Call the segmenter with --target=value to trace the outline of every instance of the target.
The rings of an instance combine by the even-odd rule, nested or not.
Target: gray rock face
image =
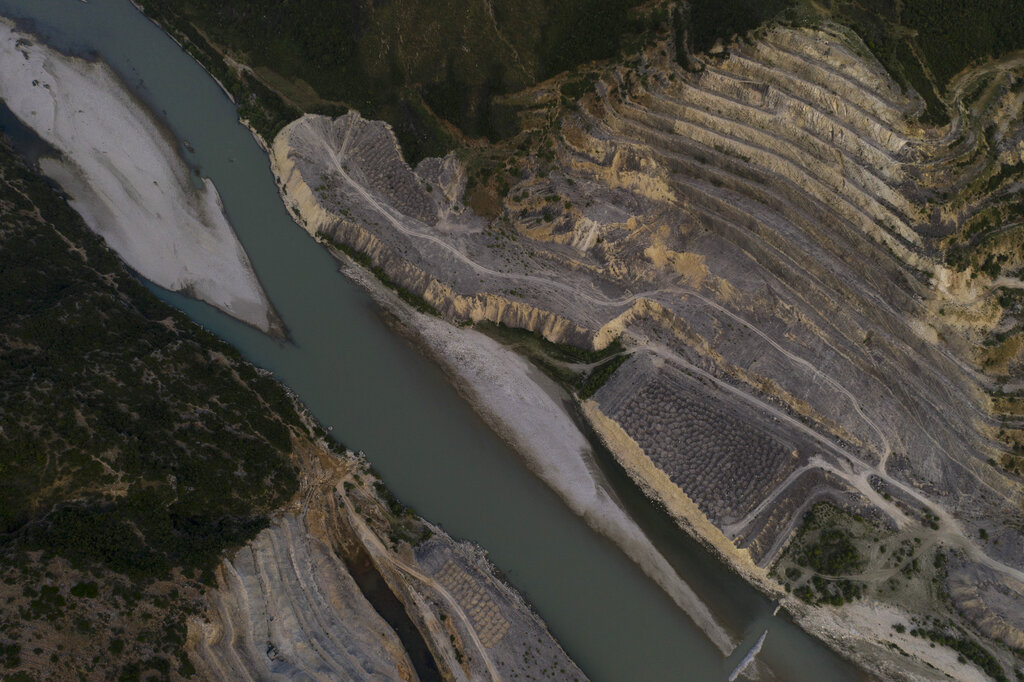
[[[209,593],[209,607],[203,615],[189,619],[189,657],[204,678],[220,680],[417,680],[417,672],[402,640],[363,594],[348,566],[374,571],[381,579],[377,589],[388,590],[397,599],[444,680],[500,679],[504,674],[541,676],[541,670],[561,671],[562,679],[586,679],[519,593],[498,578],[482,549],[455,541],[441,530],[410,514],[395,515],[382,499],[365,462],[353,454],[333,455],[320,445],[297,447],[302,467],[302,504],[288,511],[218,568],[218,587]],[[414,548],[397,535],[423,538],[429,529],[431,537]]]
[[[214,593],[212,620],[197,628],[192,659],[211,679],[368,680],[415,680],[415,673],[398,637],[367,601],[342,562],[327,546],[310,535],[301,518],[290,514],[279,519],[221,567],[222,587]]]
[[[998,346],[1022,341],[1020,315],[996,302],[1001,293],[1024,288],[1018,245],[1005,248],[1016,269],[998,277],[947,267],[942,255],[979,215],[1007,216],[1004,205],[1019,193],[1024,109],[1018,87],[1021,60],[982,66],[953,83],[954,96],[986,77],[1010,84],[988,90],[984,106],[962,106],[945,129],[920,126],[921,98],[901,91],[857,38],[836,27],[817,29],[773,28],[685,71],[656,48],[603,71],[592,92],[530,132],[542,141],[520,156],[498,219],[488,223],[464,210],[452,188],[463,182],[451,159],[423,162],[415,172],[386,152],[347,151],[361,125],[351,116],[335,122],[306,118],[287,127],[275,143],[274,160],[290,201],[311,232],[361,251],[379,268],[453,320],[498,320],[540,332],[550,340],[605,346],[620,335],[634,355],[594,398],[715,527],[764,568],[772,564],[811,503],[826,498],[891,530],[921,524],[921,508],[933,509],[941,529],[921,528],[979,565],[1015,581],[1024,577],[1024,537],[1020,529],[1021,478],[989,464],[1010,456],[1005,433],[1022,427],[1019,404],[993,391],[1020,386],[1020,346]],[[558,81],[538,86],[534,101],[559,101]],[[994,236],[1019,241],[1019,225],[1010,221]],[[983,526],[1000,544],[976,542]]]

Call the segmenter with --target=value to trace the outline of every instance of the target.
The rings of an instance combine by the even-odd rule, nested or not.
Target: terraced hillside
[[[188,620],[188,652],[199,674],[206,679],[273,679],[288,678],[451,680],[502,679],[507,675],[538,678],[557,671],[559,679],[586,680],[522,597],[498,577],[482,550],[467,543],[459,543],[397,502],[360,457],[333,452],[322,441],[295,448],[303,473],[301,494],[266,529],[217,568],[217,589],[211,592],[206,609]]]
[[[606,437],[641,485],[761,584],[781,591],[786,579],[770,569],[795,557],[789,543],[811,505],[824,500],[874,529],[857,537],[859,554],[872,545],[879,565],[849,564],[871,599],[913,612],[922,606],[902,599],[890,580],[921,584],[924,578],[880,558],[879,542],[909,534],[954,557],[925,591],[929,608],[991,639],[1002,665],[1011,666],[1024,638],[1017,586],[1024,560],[1018,454],[1024,441],[1019,421],[1021,228],[1015,217],[1024,172],[1024,70],[1017,54],[975,67],[952,79],[953,118],[940,128],[922,122],[925,100],[898,85],[851,30],[825,23],[815,28],[775,26],[678,65],[673,34],[624,61],[564,76],[515,95],[524,131],[498,150],[471,150],[407,167],[389,127],[351,112],[335,120],[310,115],[288,125],[273,142],[272,159],[286,201],[306,230],[369,264],[383,280],[452,321],[490,321],[537,331],[550,341],[604,347],[618,337],[632,355],[593,397]],[[952,585],[980,571],[1005,578],[999,600],[973,596],[969,608]],[[793,600],[790,607],[812,622],[818,612]],[[882,642],[887,633],[852,639]],[[928,662],[930,646],[914,652]]]

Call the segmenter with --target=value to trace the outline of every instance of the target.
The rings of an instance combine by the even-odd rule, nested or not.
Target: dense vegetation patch
[[[805,514],[802,525],[787,554],[793,563],[784,572],[785,585],[799,598],[811,604],[827,604],[838,606],[863,596],[864,584],[850,578],[863,568],[863,559],[854,541],[853,535],[843,522],[844,515],[829,503],[818,503]]]
[[[627,37],[646,32],[650,20],[632,13],[641,0],[492,0],[486,3],[463,0],[395,0],[385,3],[368,0],[294,0],[284,3],[273,0],[141,0],[144,11],[172,30],[184,34],[208,55],[203,64],[221,63],[214,75],[226,68],[204,37],[250,66],[292,106],[309,111],[342,104],[357,108],[366,117],[384,119],[393,125],[408,159],[413,162],[428,155],[441,155],[454,146],[454,140],[435,115],[473,136],[499,136],[510,132],[501,111],[492,107],[493,96],[518,90],[587,61],[616,56]],[[266,131],[273,134],[280,127],[273,121]]]
[[[794,0],[690,0],[687,4],[689,12],[688,17],[680,10],[681,26],[688,29],[691,47],[694,52],[705,52],[712,48],[717,40],[722,39],[726,41],[734,35],[743,36],[794,4]]]
[[[128,634],[118,657],[97,656],[90,664],[101,678],[131,658],[139,672],[149,668],[166,677],[171,661],[145,663],[158,651],[180,651],[184,603],[175,584],[196,595],[224,551],[249,539],[267,524],[267,514],[287,501],[297,489],[296,472],[288,460],[293,434],[305,431],[293,402],[281,386],[248,364],[231,348],[155,298],[86,227],[61,196],[19,161],[6,144],[0,141],[0,555],[2,646],[12,646],[29,633],[41,633],[40,620],[90,636],[75,655],[86,655],[119,628]],[[25,644],[16,659],[39,661],[39,655]],[[146,614],[146,627],[134,627],[136,614]]]
[[[369,256],[356,250],[344,243],[331,238],[323,233],[319,233],[320,238],[328,240],[333,247],[341,251],[368,270],[384,285],[393,291],[406,303],[420,312],[437,317],[441,316],[439,311],[422,297],[392,279],[382,267],[373,264]]]
[[[596,367],[583,379],[579,381],[578,397],[582,400],[586,400],[595,394],[611,377],[618,368],[628,359],[628,355],[622,354],[607,361]]]
[[[487,321],[476,323],[476,329],[515,350],[528,359],[542,371],[571,393],[575,392],[581,400],[592,397],[611,377],[614,373],[629,357],[620,339],[616,338],[607,346],[599,351],[582,348],[565,343],[553,343],[544,338],[542,334]],[[578,369],[578,365],[596,365],[591,368]]]
[[[835,576],[857,571],[861,566],[861,559],[858,551],[851,541],[850,533],[842,529],[834,528],[825,528],[819,535],[817,541],[805,547],[803,552],[798,558],[798,563],[808,566],[819,573]]]
[[[595,363],[620,353],[625,349],[618,337],[601,350],[594,350],[583,348],[562,342],[558,343],[548,341],[540,332],[511,327],[502,324],[484,321],[476,324],[477,329],[509,345],[520,343],[528,343],[537,347],[552,359],[564,362],[583,363]]]
[[[960,654],[959,659],[961,663],[969,661],[977,665],[990,677],[998,682],[1004,682],[1008,679],[1004,671],[995,658],[990,652],[975,641],[966,637],[962,631],[951,631],[947,629],[940,629],[916,628],[909,631],[912,636],[923,638],[952,649]]]
[[[961,0],[904,0],[901,18],[902,23],[915,32],[917,41],[937,82],[944,87],[954,75],[973,62],[1024,48],[1024,12],[1019,0],[989,0],[977,3],[966,3]]]

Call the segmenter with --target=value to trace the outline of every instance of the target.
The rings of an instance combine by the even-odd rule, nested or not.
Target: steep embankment
[[[355,111],[335,120],[320,116],[306,116],[286,126],[273,142],[270,161],[288,207],[309,233],[362,255],[383,276],[414,293],[438,311],[460,319],[485,320],[540,332],[548,339],[582,344],[587,342],[587,330],[556,313],[488,291],[465,295],[453,277],[440,277],[426,268],[435,260],[453,263],[452,274],[496,283],[504,280],[504,272],[479,264],[444,241],[417,230],[430,228],[451,234],[479,234],[484,226],[481,220],[458,203],[466,179],[454,158],[424,162],[422,179],[413,174],[402,158],[390,128],[382,122],[365,120]],[[332,204],[346,189],[331,180],[336,176],[347,179],[360,198],[354,207],[337,210]],[[395,228],[386,240],[368,225]],[[429,250],[424,254],[406,245],[418,242]],[[536,275],[534,285],[544,285],[547,280]],[[414,221],[411,228],[404,225],[406,219]]]
[[[158,285],[177,291],[184,291],[263,331],[284,332],[225,214],[215,187],[207,178],[196,188],[192,172],[179,155],[175,141],[107,65],[61,54],[4,20],[0,25],[0,97],[14,114],[60,154],[40,161],[41,169],[67,192],[85,220],[135,270]]]
[[[556,669],[563,679],[586,679],[520,595],[498,578],[482,551],[468,544],[460,544],[402,507],[373,475],[365,461],[350,452],[334,454],[322,443],[306,443],[294,449],[300,463],[302,491],[292,505],[269,527],[217,569],[218,588],[212,592],[206,613],[189,621],[189,652],[199,670],[210,677],[327,677],[347,679],[501,679],[509,671],[524,677]],[[371,575],[372,594],[364,594],[352,574]],[[381,611],[381,600],[390,600],[405,613]]]
[[[203,591],[222,552],[257,535],[275,508],[286,503],[298,488],[289,457],[292,433],[305,431],[285,390],[147,291],[45,180],[26,168],[0,140],[0,401],[0,646],[5,674],[55,678],[187,675],[192,667],[183,650],[186,614],[203,606]]]
[[[357,584],[327,547],[310,536],[297,517],[287,516],[276,522],[221,567],[218,577],[221,587],[211,597],[213,608],[207,612],[210,621],[195,625],[190,654],[195,665],[208,679],[289,678],[324,675],[336,679],[414,679],[413,667],[396,635],[359,592]]]
[[[481,168],[478,155],[426,160],[414,170],[403,163],[388,128],[351,113],[337,120],[307,116],[284,128],[271,153],[287,202],[307,230],[359,257],[389,284],[456,321],[495,320],[539,332],[549,340],[604,345],[621,335],[634,354],[595,395],[590,410],[610,418],[640,453],[619,453],[640,484],[686,517],[688,526],[741,566],[753,562],[767,570],[785,551],[805,512],[822,500],[873,523],[873,540],[860,536],[858,553],[871,556],[879,571],[856,572],[872,599],[893,601],[912,612],[920,606],[899,598],[896,584],[926,580],[879,551],[882,537],[924,536],[924,545],[962,557],[933,577],[942,586],[982,569],[1005,577],[1009,601],[972,597],[966,624],[1013,647],[1022,630],[1014,585],[1024,563],[1024,537],[1016,526],[1022,496],[1012,448],[1019,433],[1013,395],[1019,364],[1019,267],[1011,248],[1019,232],[1012,198],[1020,187],[1021,101],[1019,63],[1013,58],[979,67],[961,80],[990,85],[942,129],[920,123],[923,101],[899,88],[854,35],[839,26],[814,29],[773,28],[711,56],[691,56],[688,71],[670,59],[669,43],[657,43],[624,63],[596,70],[578,102],[567,101],[564,81],[545,83],[519,98],[535,106],[522,120],[532,125],[509,147],[503,160]],[[818,571],[810,602],[853,599],[853,588],[833,587]],[[945,603],[945,587],[927,596],[955,619],[967,602]],[[981,232],[983,258],[952,258]],[[465,208],[463,198],[490,209],[488,222]],[[864,646],[883,644],[888,635],[877,627]],[[787,582],[777,573],[762,583],[769,588]],[[791,588],[811,585],[803,571]],[[998,532],[999,545],[983,541]]]

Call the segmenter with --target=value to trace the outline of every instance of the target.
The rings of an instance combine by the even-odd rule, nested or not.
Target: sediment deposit
[[[1024,538],[1018,526],[1023,491],[1011,450],[1018,420],[1020,310],[1014,292],[1024,287],[1015,250],[1022,226],[1006,217],[1022,185],[1016,169],[1023,134],[1019,60],[979,66],[954,82],[954,97],[979,79],[1001,83],[939,130],[921,123],[922,100],[900,89],[849,30],[828,25],[815,29],[774,27],[681,68],[661,45],[601,70],[593,89],[570,107],[557,108],[559,82],[540,84],[531,96],[539,108],[500,172],[508,186],[477,179],[473,188],[455,156],[405,165],[389,128],[352,112],[336,120],[309,115],[287,126],[273,143],[272,164],[296,219],[321,240],[358,253],[384,276],[455,322],[490,320],[537,331],[549,340],[603,347],[620,337],[633,355],[594,396],[587,409],[594,421],[609,419],[637,449],[616,454],[641,486],[679,512],[680,521],[767,590],[781,590],[781,578],[766,573],[784,553],[806,511],[821,500],[900,538],[916,527],[927,545],[962,558],[935,577],[949,585],[979,569],[1019,582],[1024,564]],[[1020,593],[950,590],[949,613],[999,646],[1015,647],[1020,626],[1005,617]],[[884,627],[857,631],[863,657],[893,658]],[[980,232],[994,261],[966,263],[952,256]],[[484,193],[501,204],[493,219],[482,219],[463,204]],[[860,575],[879,600],[899,566]],[[938,666],[945,656],[916,648],[915,655]],[[988,599],[1001,615],[998,628],[980,605]],[[982,529],[999,537],[999,544],[977,541]]]
[[[62,187],[88,225],[138,273],[164,288],[188,293],[263,331],[283,332],[280,324],[228,220],[213,182],[195,176],[179,155],[174,139],[106,64],[60,54],[3,20],[0,24],[0,98],[23,123],[58,152],[58,156],[41,158],[40,169]]]

